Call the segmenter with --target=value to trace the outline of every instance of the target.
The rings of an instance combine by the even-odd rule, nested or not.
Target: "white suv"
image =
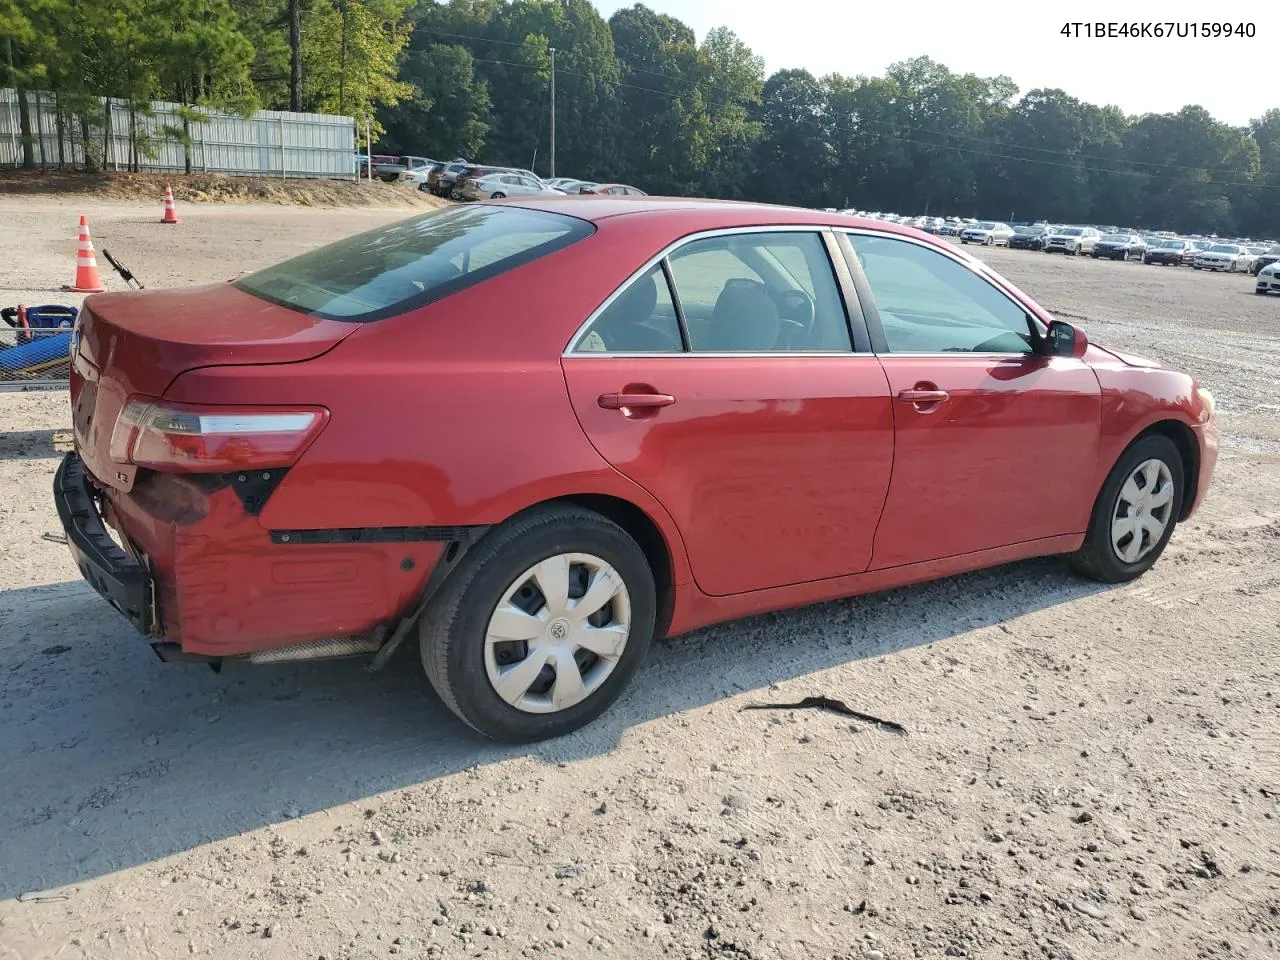
[[[1094,246],[1101,236],[1100,230],[1090,227],[1066,226],[1058,229],[1051,233],[1045,238],[1043,248],[1046,253],[1059,252],[1071,255],[1078,255],[1092,252]]]

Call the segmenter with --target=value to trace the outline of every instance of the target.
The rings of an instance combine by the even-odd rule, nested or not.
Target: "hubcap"
[[[1170,522],[1173,503],[1173,477],[1166,463],[1158,459],[1149,459],[1139,464],[1121,487],[1113,513],[1111,528],[1111,541],[1116,556],[1125,563],[1136,563],[1152,551],[1159,542]]]
[[[629,595],[621,575],[607,562],[590,554],[570,553],[550,557],[529,568],[511,583],[496,606],[486,630],[484,654],[487,677],[496,693],[511,706],[528,713],[550,713],[568,709],[589,697],[608,679],[624,652],[629,634],[631,611]]]

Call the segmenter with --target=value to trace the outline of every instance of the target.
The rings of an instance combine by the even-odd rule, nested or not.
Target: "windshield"
[[[996,225],[992,222],[981,222],[974,225],[971,229],[989,230],[994,230]]]
[[[1103,237],[1103,242],[1114,243],[1129,243],[1131,238],[1127,235],[1111,234]]]
[[[480,205],[446,208],[340,240],[236,280],[236,288],[285,307],[331,319],[368,322],[408,311],[577,242],[594,232],[591,224],[577,218],[515,207]]]
[[[1060,234],[1066,236],[1080,236],[1083,232],[1082,228],[1068,227],[1059,231]]]
[[[1208,252],[1233,253],[1233,254],[1238,252],[1236,245],[1224,244],[1214,244],[1208,248]]]
[[[1159,247],[1164,248],[1183,249],[1186,245],[1185,241],[1174,239],[1164,239],[1159,242]]]

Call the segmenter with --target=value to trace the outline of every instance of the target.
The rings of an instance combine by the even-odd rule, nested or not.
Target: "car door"
[[[1081,532],[1097,490],[1092,487],[1100,438],[1101,400],[1099,383],[1091,368],[1080,359],[1048,356],[1032,351],[1027,309],[985,275],[980,264],[910,239],[851,231],[845,235],[871,337],[894,395],[895,443],[893,478],[873,547],[873,570],[970,553],[1026,541]]]
[[[541,181],[531,175],[521,175],[519,179],[523,190],[526,195],[540,195],[548,192]]]
[[[605,460],[660,501],[678,526],[697,585],[707,594],[720,596],[861,572],[870,564],[874,533],[888,488],[893,453],[892,406],[885,374],[871,351],[861,315],[846,315],[847,268],[830,234],[818,228],[783,229],[724,231],[684,239],[628,281],[588,321],[566,350],[563,365],[572,403],[585,433]]]

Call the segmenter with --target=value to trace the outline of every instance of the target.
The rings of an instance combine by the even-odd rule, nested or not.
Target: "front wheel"
[[[502,192],[498,191],[490,194],[490,199],[503,199],[506,195]]]
[[[1167,436],[1152,434],[1138,440],[1127,449],[1108,476],[1096,501],[1084,544],[1071,558],[1072,565],[1080,573],[1092,579],[1107,583],[1125,582],[1139,577],[1155,563],[1165,548],[1182,510],[1184,466],[1176,445]]]
[[[420,625],[420,653],[426,675],[447,706],[466,723],[488,737],[508,743],[527,743],[565,735],[596,719],[620,694],[643,659],[654,633],[657,601],[653,576],[643,551],[625,531],[599,514],[578,508],[544,506],[496,528],[472,548],[432,602]]]

